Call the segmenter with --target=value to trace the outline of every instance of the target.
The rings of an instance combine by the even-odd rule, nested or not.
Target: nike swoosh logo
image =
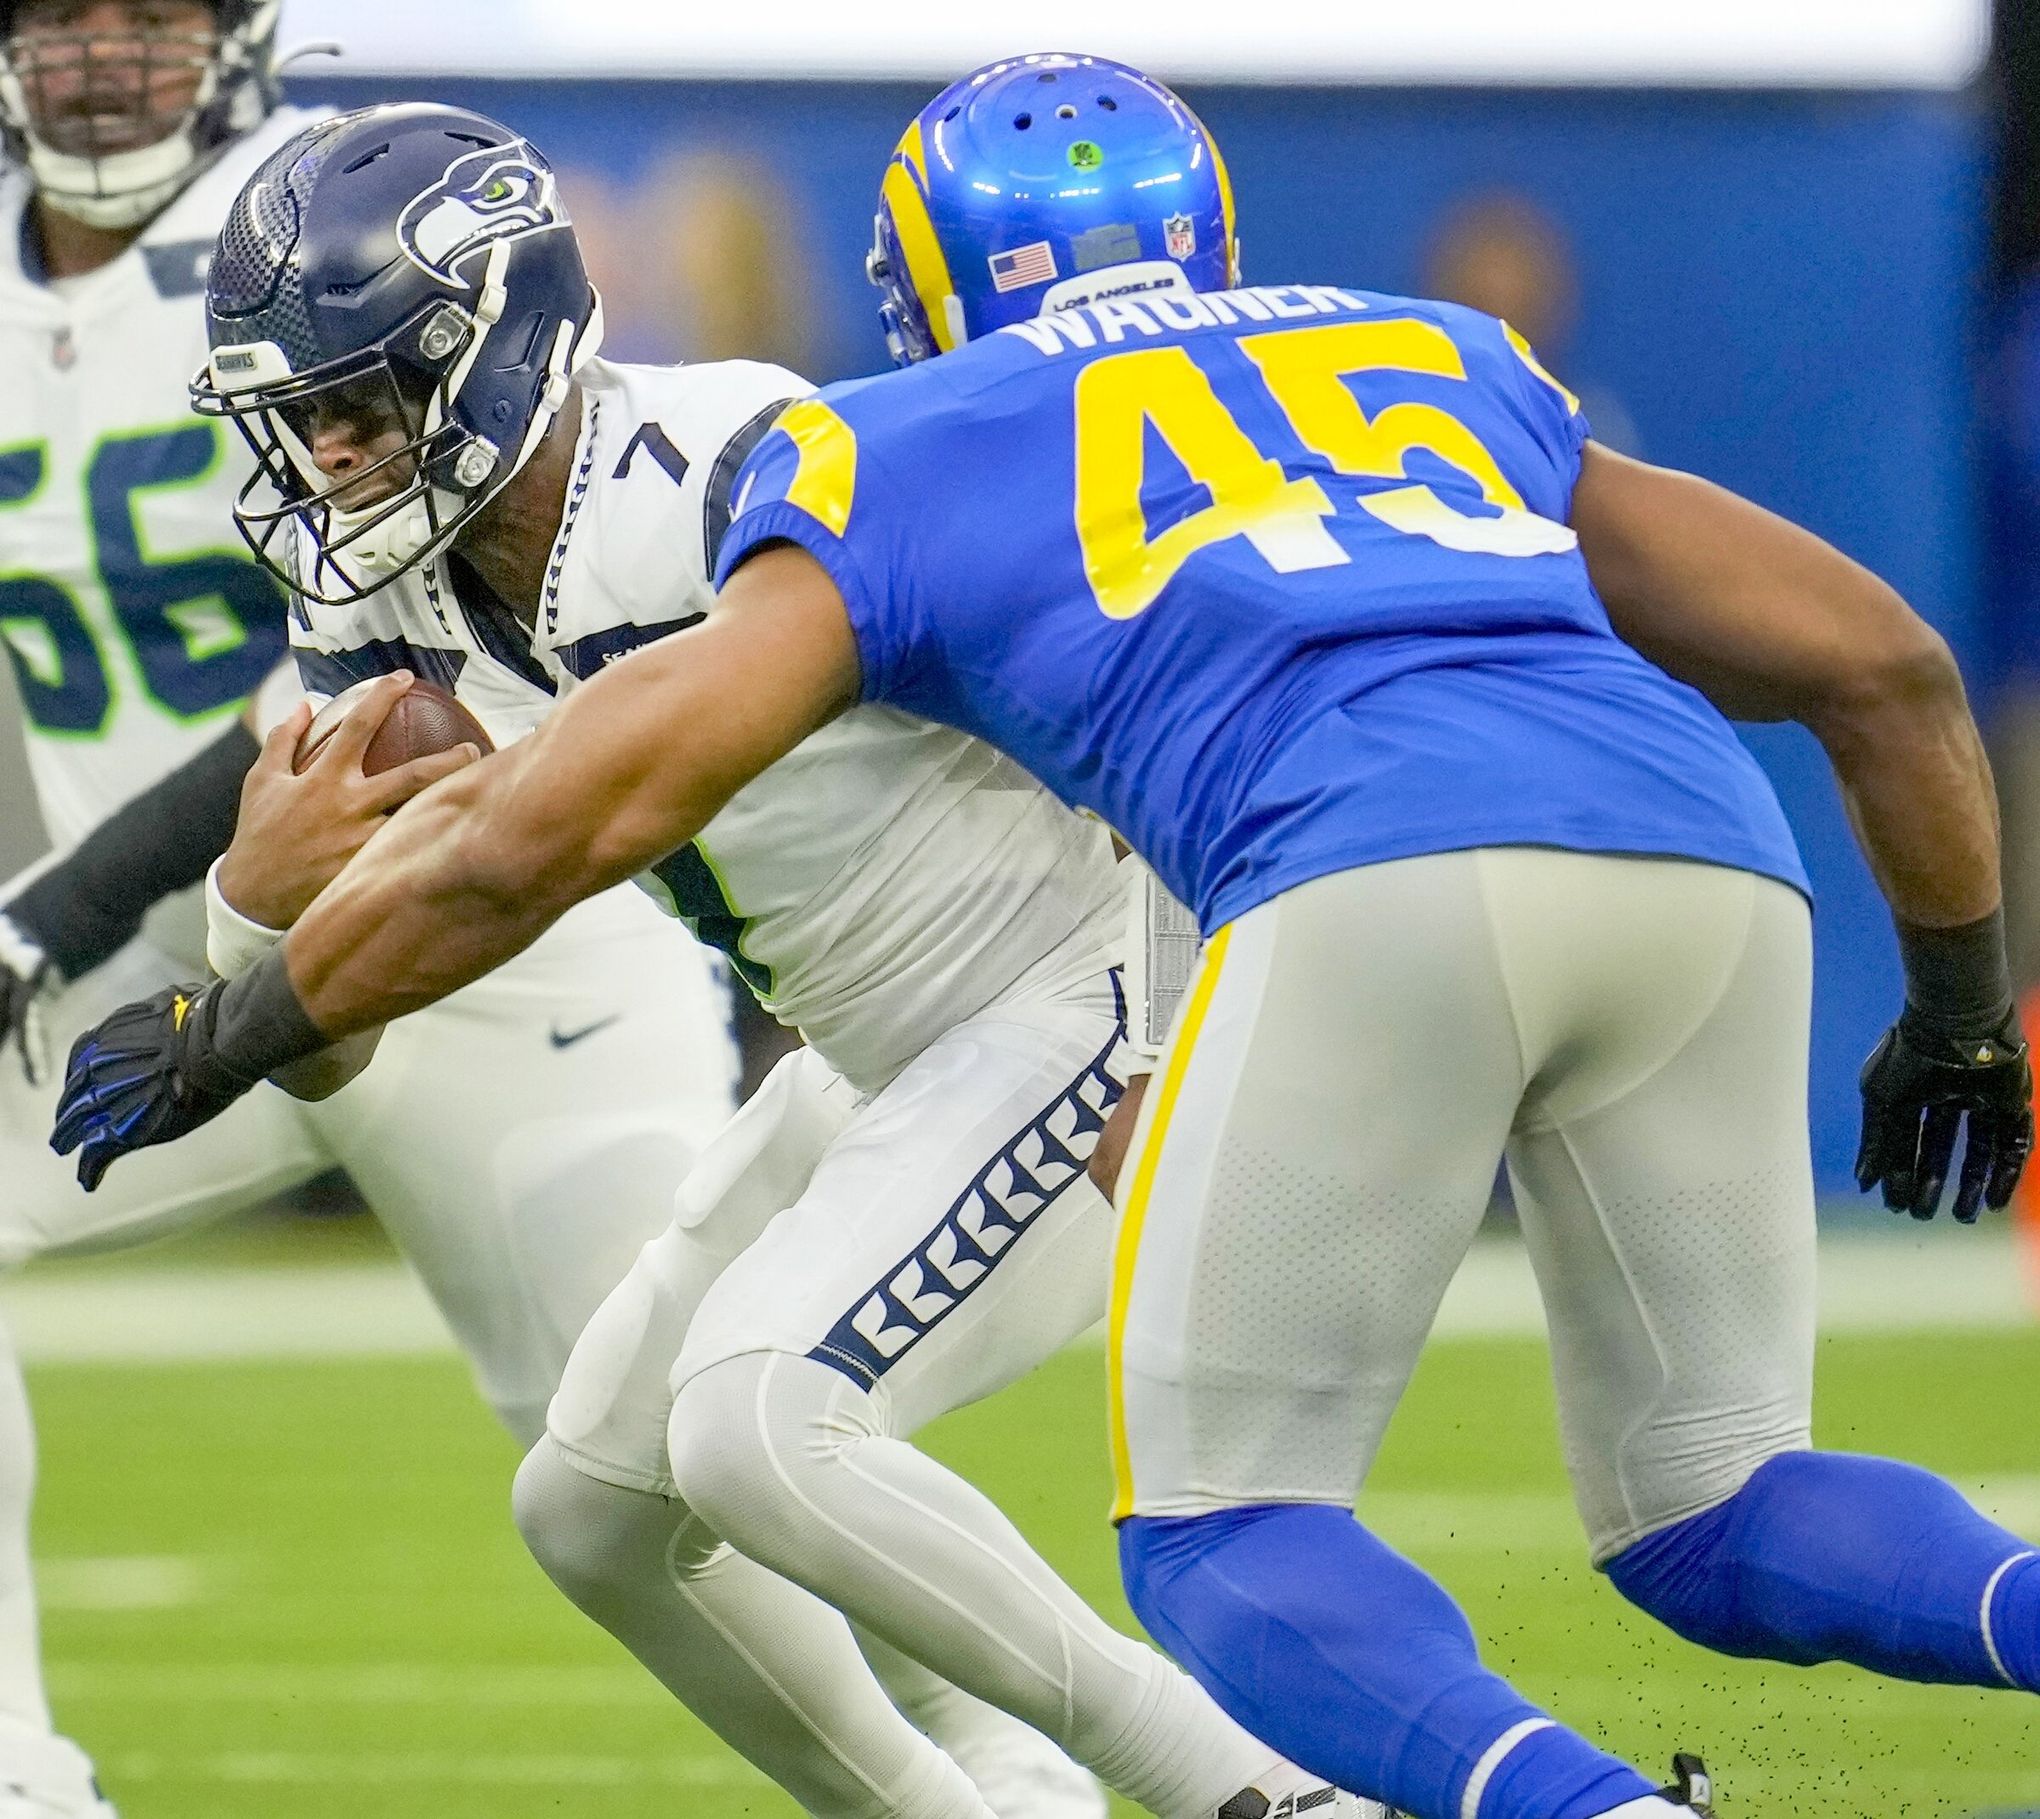
[[[550,1031],[550,1044],[556,1050],[564,1050],[573,1046],[620,1021],[620,1013],[600,1020],[594,1023],[570,1032],[563,1032],[556,1026]]]

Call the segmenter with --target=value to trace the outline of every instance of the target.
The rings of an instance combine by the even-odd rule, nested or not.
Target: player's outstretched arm
[[[572,904],[636,874],[692,839],[737,790],[857,698],[860,672],[855,644],[840,596],[821,567],[801,551],[780,547],[751,560],[728,583],[718,609],[705,624],[647,647],[578,690],[531,738],[428,791],[342,872],[296,924],[283,949],[295,992],[314,1025],[329,1036],[342,1035],[435,1001],[522,950]]]
[[[80,1179],[90,1189],[120,1155],[197,1129],[257,1082],[345,1037],[436,1001],[522,950],[572,903],[631,876],[692,838],[736,790],[858,697],[861,668],[841,596],[809,556],[776,548],[745,564],[708,623],[638,652],[582,689],[530,740],[458,772],[408,804],[311,905],[283,942],[239,979],[122,1008],[75,1045],[52,1140],[59,1153],[79,1152]]]
[[[1865,1069],[1865,1136],[1857,1173],[1864,1188],[1882,1184],[1887,1204],[1929,1218],[1938,1206],[1965,1114],[1970,1132],[1955,1210],[1959,1219],[2007,1201],[2031,1143],[2030,1082],[2004,955],[1996,793],[1958,669],[1945,643],[1887,584],[1813,535],[1712,484],[1588,445],[1574,497],[1572,524],[1615,629],[1637,649],[1737,718],[1800,721],[1828,751],[1861,843],[1897,924],[1907,977],[1907,1010]]]

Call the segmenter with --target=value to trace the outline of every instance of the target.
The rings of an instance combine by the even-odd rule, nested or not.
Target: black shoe
[[[1660,1791],[1660,1797],[1676,1805],[1687,1808],[1706,1819],[1713,1819],[1713,1791],[1710,1777],[1703,1761],[1695,1755],[1679,1754],[1674,1757],[1674,1784]]]

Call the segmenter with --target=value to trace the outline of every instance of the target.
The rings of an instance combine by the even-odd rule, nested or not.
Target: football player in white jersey
[[[0,1265],[65,1248],[118,1245],[228,1211],[344,1163],[429,1285],[474,1363],[484,1393],[521,1439],[534,1439],[571,1340],[643,1240],[670,1218],[670,1180],[733,1104],[726,993],[711,964],[632,891],[616,892],[524,968],[395,1034],[374,1079],[317,1107],[265,1089],[194,1145],[149,1158],[109,1191],[88,1198],[46,1148],[55,1087],[39,1059],[123,1000],[189,973],[204,952],[197,884],[230,835],[243,778],[257,752],[247,705],[286,655],[283,592],[238,550],[230,508],[248,464],[236,437],[189,415],[187,384],[204,357],[203,277],[221,221],[242,181],[313,116],[278,108],[273,49],[279,0],[6,0],[0,7],[0,112],[12,165],[0,179],[0,358],[9,377],[9,428],[0,448],[0,631],[23,712],[37,801],[58,856],[0,887]],[[0,1339],[0,1819],[106,1819],[86,1757],[52,1727],[42,1685],[27,1541],[34,1444],[18,1366]],[[389,802],[447,768],[453,757],[366,787],[323,762],[303,780],[303,804],[367,832]]]
[[[928,1418],[1007,1384],[1101,1314],[1111,1214],[1083,1167],[1124,1080],[1120,896],[1104,831],[1069,814],[1019,769],[964,736],[882,710],[847,714],[745,790],[698,842],[654,867],[649,886],[721,948],[762,1001],[808,1036],[685,1181],[677,1213],[590,1324],[516,1489],[519,1523],[550,1576],[702,1716],[818,1814],[983,1819],[979,1794],[937,1753],[902,1739],[836,1612],[1047,1733],[1129,1799],[1172,1819],[1365,1810],[1248,1739],[1157,1653],[1105,1626],[980,1495],[904,1442]],[[516,737],[582,680],[706,615],[733,474],[771,424],[799,433],[805,384],[769,366],[622,367],[598,358],[599,319],[551,168],[516,134],[458,109],[374,108],[310,129],[252,179],[225,228],[207,288],[213,355],[196,400],[246,430],[272,494],[248,493],[239,515],[253,547],[301,590],[294,632],[307,681],[329,689],[399,667],[439,679],[501,739]],[[286,817],[263,816],[268,832],[238,837],[211,899],[218,970],[245,971],[309,898],[301,884],[253,927],[226,874],[305,876]],[[287,786],[288,725],[256,764],[249,804]],[[717,1499],[709,1521],[681,1500],[669,1456],[671,1452]],[[87,1073],[118,1048],[125,1011],[79,1045]]]

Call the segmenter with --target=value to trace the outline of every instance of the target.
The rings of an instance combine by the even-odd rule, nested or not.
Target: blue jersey
[[[1615,636],[1566,521],[1587,429],[1574,400],[1505,324],[1462,308],[1315,285],[1124,298],[1003,329],[918,368],[831,388],[790,408],[740,478],[718,578],[763,544],[787,539],[807,549],[838,583],[860,648],[865,696],[979,734],[1120,832],[1211,930],[1289,887],[1352,866],[1466,847],[1515,844],[1688,857],[1806,883],[1794,843],[1768,782],[1715,709]]]

